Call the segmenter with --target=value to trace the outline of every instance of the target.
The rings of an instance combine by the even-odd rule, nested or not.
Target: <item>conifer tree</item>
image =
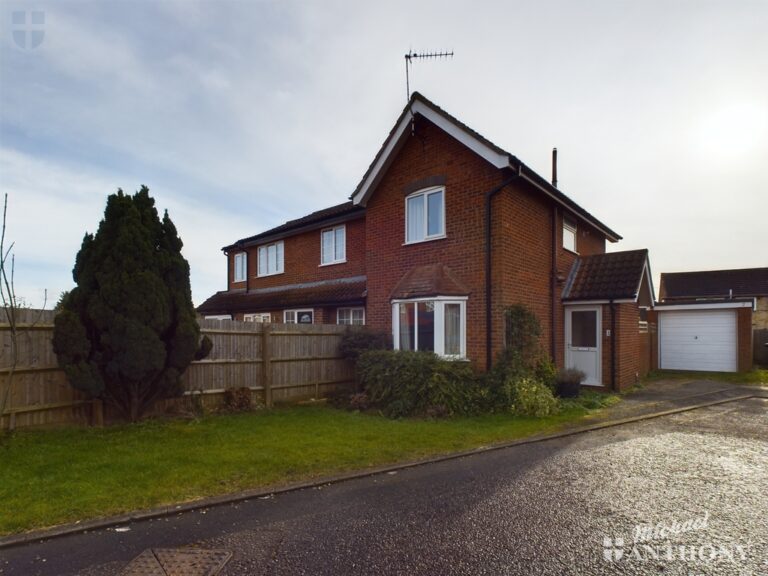
[[[121,190],[109,196],[103,218],[95,235],[86,233],[72,272],[76,287],[65,296],[55,322],[53,346],[59,362],[72,386],[119,409],[131,421],[136,421],[158,399],[181,394],[180,377],[192,360],[206,357],[212,345],[207,337],[201,341],[191,297],[188,263],[181,253],[182,242],[167,212],[160,220],[148,187],[144,186],[131,197]]]

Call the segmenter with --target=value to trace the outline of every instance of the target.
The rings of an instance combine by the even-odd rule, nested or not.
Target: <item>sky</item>
[[[84,233],[96,231],[109,193],[149,187],[160,211],[167,209],[185,245],[195,305],[226,285],[226,262],[220,247],[318,209],[346,201],[406,103],[404,53],[453,49],[453,59],[414,62],[410,86],[549,179],[551,149],[557,146],[559,188],[625,238],[609,251],[648,248],[656,285],[660,272],[768,266],[768,4],[765,0],[452,2],[280,1],[55,1],[15,2],[0,0],[0,193],[8,195],[7,238],[14,243],[16,292],[30,304],[52,306],[61,292],[73,286],[71,270]]]

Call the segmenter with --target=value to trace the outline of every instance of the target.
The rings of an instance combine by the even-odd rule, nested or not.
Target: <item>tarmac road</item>
[[[234,554],[222,575],[351,574],[510,574],[531,575],[594,574],[737,575],[768,574],[768,400],[753,398],[548,441],[515,447],[377,476],[133,524],[127,532],[108,529],[0,551],[0,575],[113,575],[146,548],[196,547],[229,549]],[[638,524],[644,537],[650,540],[633,542]]]

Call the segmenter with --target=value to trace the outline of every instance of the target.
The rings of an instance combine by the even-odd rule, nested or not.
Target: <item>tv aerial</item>
[[[408,102],[410,99],[410,83],[409,72],[414,60],[423,59],[436,59],[451,58],[455,55],[453,51],[425,52],[418,53],[410,50],[404,56],[405,62],[406,78],[407,100]]]

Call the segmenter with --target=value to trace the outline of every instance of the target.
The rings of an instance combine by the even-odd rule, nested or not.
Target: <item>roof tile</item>
[[[660,296],[661,300],[700,298],[713,298],[756,296],[768,296],[768,268],[758,268],[666,273],[661,274]]]
[[[594,300],[636,298],[638,289],[648,257],[647,249],[638,250],[609,253],[580,257],[575,262],[567,285],[563,295],[563,300],[567,301],[582,300]]]
[[[242,290],[220,291],[209,298],[196,309],[198,313],[205,315],[233,314],[239,312],[253,312],[268,311],[301,306],[326,306],[344,304],[362,303],[365,301],[366,281],[365,275],[335,280],[289,285],[248,291]]]

